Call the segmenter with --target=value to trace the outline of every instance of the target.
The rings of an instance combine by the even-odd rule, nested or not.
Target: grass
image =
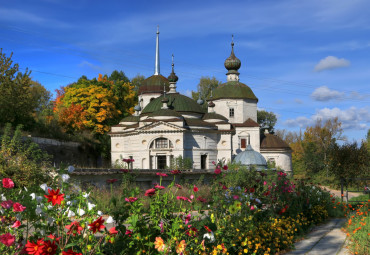
[[[369,200],[370,200],[370,193],[366,194],[364,194],[354,197],[349,200],[349,202],[365,202]]]

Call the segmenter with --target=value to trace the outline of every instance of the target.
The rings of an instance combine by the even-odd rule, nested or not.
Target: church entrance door
[[[166,156],[157,156],[157,168],[160,169],[165,169],[167,164],[166,163]]]

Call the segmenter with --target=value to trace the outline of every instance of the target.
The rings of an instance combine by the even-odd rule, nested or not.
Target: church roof
[[[205,120],[213,119],[217,119],[227,121],[229,120],[225,117],[221,115],[214,112],[210,112],[212,113],[206,113],[203,117],[202,119]]]
[[[220,99],[251,99],[259,101],[258,100],[258,99],[254,94],[250,87],[238,81],[229,81],[223,84],[222,84],[213,91],[213,100]]]
[[[245,149],[246,150],[241,152],[234,158],[234,162],[236,163],[240,163],[242,165],[251,166],[249,165],[263,166],[267,166],[266,160],[265,159],[262,155],[262,154],[252,149],[251,145],[247,145],[249,146]]]
[[[243,123],[233,123],[232,125],[235,127],[259,127],[259,124],[250,118],[249,118]]]
[[[169,116],[182,117],[181,114],[180,114],[173,110],[169,109],[162,109],[155,111],[152,113],[148,114],[149,117],[160,116]]]
[[[121,120],[120,122],[139,122],[140,118],[139,116],[135,116],[131,115],[132,116],[128,116]]]
[[[140,86],[139,89],[138,93],[140,94],[151,93],[163,93],[164,86],[165,87],[167,92],[169,89],[169,83],[168,79],[160,74],[157,75],[153,75],[144,80]]]
[[[168,104],[168,108],[177,112],[187,112],[200,113],[204,113],[205,111],[196,101],[186,96],[182,95],[178,93],[173,93],[169,94],[166,94],[166,98],[170,99],[169,100]],[[162,101],[163,97],[163,95],[153,100],[143,109],[142,114],[147,114],[152,113],[161,109],[163,105]]]
[[[282,149],[291,150],[290,146],[284,141],[279,137],[273,134],[269,134],[262,134],[261,137],[261,147],[260,145],[261,150],[267,150]]]

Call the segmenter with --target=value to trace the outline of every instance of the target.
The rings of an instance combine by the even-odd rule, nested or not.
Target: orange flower
[[[186,244],[185,240],[182,240],[176,247],[176,252],[179,254],[183,252],[184,252],[185,248],[186,248]]]
[[[163,239],[160,237],[156,237],[156,241],[154,242],[155,246],[155,250],[156,249],[160,252],[164,251],[166,247],[166,246]]]

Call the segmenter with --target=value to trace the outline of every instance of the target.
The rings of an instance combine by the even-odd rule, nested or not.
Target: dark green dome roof
[[[229,120],[225,117],[219,114],[212,112],[214,113],[206,113],[203,117],[202,119],[204,120],[211,119],[218,119],[226,121],[227,121]]]
[[[140,118],[139,116],[135,116],[131,115],[132,116],[128,116],[121,120],[120,122],[139,122]]]
[[[166,98],[170,99],[169,100],[168,104],[168,108],[177,112],[186,112],[201,113],[205,113],[205,110],[191,98],[185,96],[178,93],[169,93],[171,94],[166,94]],[[163,95],[153,100],[143,109],[142,114],[145,114],[152,113],[161,109],[163,105],[162,100],[163,99]]]
[[[143,81],[139,88],[139,94],[144,93],[163,93],[164,87],[165,86],[167,92],[169,89],[169,82],[167,78],[159,74],[160,75],[153,75],[149,77]]]
[[[213,91],[213,100],[220,99],[251,99],[259,101],[258,100],[258,99],[254,94],[250,87],[249,87],[245,84],[241,83],[237,81],[229,81],[229,82],[222,84]]]
[[[238,73],[237,71],[241,66],[241,61],[235,56],[233,48],[234,44],[233,42],[231,43],[232,49],[230,56],[225,60],[224,64],[225,68],[230,72],[228,73],[235,72],[233,73]]]
[[[160,116],[167,116],[178,117],[182,117],[182,115],[175,111],[170,109],[162,109],[155,111],[152,113],[148,114],[149,117]]]

